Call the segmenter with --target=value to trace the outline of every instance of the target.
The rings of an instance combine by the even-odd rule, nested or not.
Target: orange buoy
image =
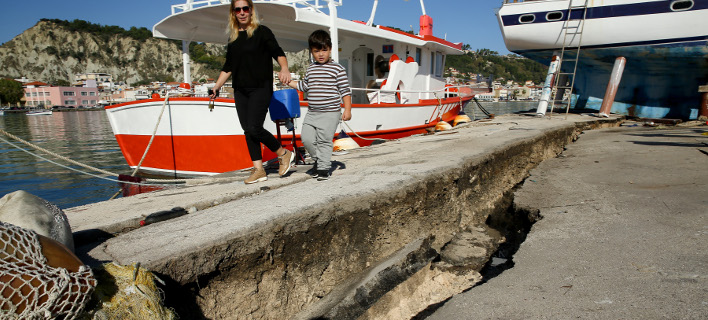
[[[453,126],[458,126],[459,124],[471,122],[471,121],[470,117],[463,112],[460,112],[455,118],[453,122]]]
[[[448,122],[441,120],[436,124],[435,129],[437,131],[446,131],[452,129],[452,127]]]

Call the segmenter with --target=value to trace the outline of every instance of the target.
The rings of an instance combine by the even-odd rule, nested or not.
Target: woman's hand
[[[209,88],[208,93],[210,99],[214,99],[218,98],[220,89],[213,89],[215,90],[210,89]]]
[[[285,69],[284,71],[282,68],[278,75],[280,82],[287,85],[289,84],[291,80],[291,76],[289,70]]]

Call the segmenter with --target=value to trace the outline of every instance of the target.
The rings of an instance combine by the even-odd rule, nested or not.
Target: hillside
[[[132,28],[128,30],[115,26],[105,26],[80,20],[68,21],[52,19],[42,19],[36,25],[4,44],[0,46],[0,77],[13,78],[25,77],[39,80],[53,84],[67,84],[74,80],[75,74],[96,72],[112,74],[115,81],[122,82],[132,85],[147,83],[151,81],[178,81],[182,79],[181,41],[153,38],[150,31],[145,28]],[[530,60],[515,56],[500,56],[486,48],[461,56],[449,56],[446,65],[462,72],[472,72],[519,81],[530,80],[541,82],[545,76],[545,67]],[[191,43],[190,52],[192,59],[192,79],[197,80],[217,77],[224,60],[225,49],[224,45]],[[307,63],[307,51],[297,53],[287,53],[291,71],[298,73],[304,71],[304,67]]]
[[[79,20],[69,22],[58,20],[41,20],[34,26],[0,47],[0,76],[15,78],[23,76],[51,83],[73,80],[75,74],[95,72],[111,73],[115,79],[131,84],[143,81],[158,80],[167,81],[182,78],[181,42],[152,38],[146,28],[138,29],[134,28],[132,33],[117,27],[103,27]],[[214,77],[213,68],[203,63],[193,63],[193,78]],[[223,49],[216,46],[207,46],[212,53],[219,55]]]
[[[484,76],[493,75],[495,79],[499,79],[512,80],[518,83],[522,83],[527,80],[533,81],[537,84],[542,84],[545,79],[548,67],[536,62],[518,55],[513,54],[502,56],[488,49],[480,49],[473,52],[469,52],[464,55],[458,56],[449,56],[446,63],[448,67],[452,67],[460,72],[464,73],[483,74]]]

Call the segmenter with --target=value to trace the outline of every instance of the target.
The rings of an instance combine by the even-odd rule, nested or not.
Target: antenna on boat
[[[375,0],[374,3],[370,17],[366,24],[368,26],[372,26],[373,24],[374,19],[378,4],[378,0]]]

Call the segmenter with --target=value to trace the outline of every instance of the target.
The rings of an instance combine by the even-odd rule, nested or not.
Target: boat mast
[[[337,13],[336,4],[336,0],[328,0],[328,5],[330,20],[330,36],[332,41],[331,56],[333,61],[339,62],[338,37]]]
[[[183,68],[184,79],[183,82],[187,83],[191,85],[191,61],[189,53],[189,46],[191,42],[192,41],[183,40],[182,43]]]
[[[191,85],[191,61],[189,53],[189,47],[191,41],[182,40],[182,45],[183,69],[183,82],[187,83]],[[193,4],[194,0],[187,0],[186,3],[188,8],[191,9]]]

